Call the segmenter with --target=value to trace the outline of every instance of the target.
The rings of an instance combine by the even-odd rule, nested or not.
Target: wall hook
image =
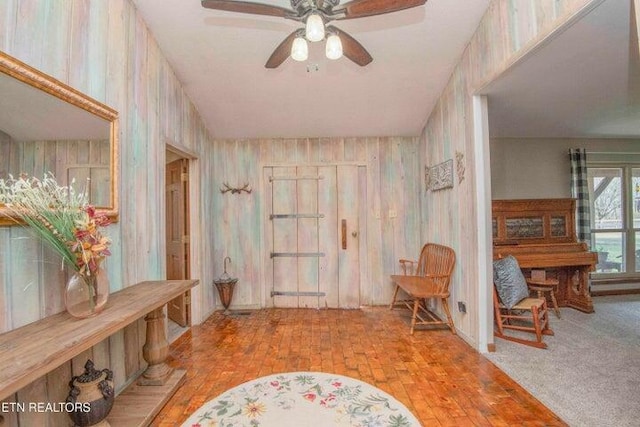
[[[249,183],[247,183],[242,187],[232,187],[227,183],[223,183],[224,188],[220,188],[221,193],[224,194],[230,191],[232,195],[233,194],[239,194],[243,192],[250,194],[252,190],[249,185]]]

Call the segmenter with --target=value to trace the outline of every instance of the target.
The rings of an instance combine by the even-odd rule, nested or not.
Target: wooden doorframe
[[[189,236],[197,236],[201,235],[202,225],[199,214],[201,206],[200,203],[200,160],[197,154],[187,147],[173,141],[167,140],[165,143],[165,149],[164,154],[171,153],[188,160],[188,198]],[[189,241],[189,257],[188,262],[189,266],[190,278],[196,278],[203,277],[203,270],[201,258],[201,243],[200,239],[192,238]],[[203,296],[202,282],[200,284],[191,289],[191,296],[190,313],[191,325],[201,324],[204,319],[204,311],[202,306]],[[166,182],[165,170],[163,167],[163,183]],[[163,210],[166,202],[167,201],[163,201],[162,206]],[[163,217],[167,217],[165,211]],[[166,156],[164,162],[166,165]],[[163,226],[163,232],[166,232]]]
[[[492,242],[491,197],[491,177],[488,108],[488,101],[486,96],[474,95],[472,101],[474,129],[474,166],[476,173],[476,224],[478,244],[478,267],[477,322],[478,326],[476,347],[480,353],[485,353],[494,348],[493,295]]]

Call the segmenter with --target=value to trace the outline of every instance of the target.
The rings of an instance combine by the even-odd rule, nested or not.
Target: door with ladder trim
[[[266,208],[267,216],[267,239],[268,260],[266,264],[267,296],[274,307],[345,308],[358,308],[360,303],[360,277],[359,188],[360,184],[358,166],[352,165],[265,167],[264,172],[264,181],[268,187]]]

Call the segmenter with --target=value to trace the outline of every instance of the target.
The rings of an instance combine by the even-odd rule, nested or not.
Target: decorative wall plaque
[[[429,168],[427,172],[427,189],[434,191],[453,187],[453,160],[451,159]]]

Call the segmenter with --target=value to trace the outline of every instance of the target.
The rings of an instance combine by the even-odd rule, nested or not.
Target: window
[[[591,212],[591,229],[592,235],[591,250],[598,252],[598,261],[595,272],[607,277],[620,277],[640,274],[640,164],[612,165],[597,164],[589,166],[588,171]]]

